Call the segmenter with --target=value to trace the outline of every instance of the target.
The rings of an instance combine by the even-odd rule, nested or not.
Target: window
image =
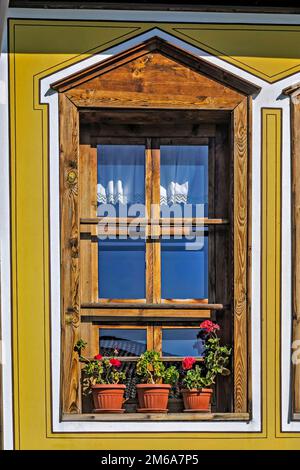
[[[226,413],[247,413],[249,409],[247,336],[248,332],[248,231],[249,227],[248,200],[248,114],[251,109],[250,95],[258,91],[256,87],[207,63],[156,38],[53,85],[60,94],[60,145],[62,278],[62,410],[64,414],[90,411],[87,403],[80,401],[80,369],[73,348],[79,336],[88,341],[90,357],[105,350],[109,355],[114,344],[122,350],[122,361],[130,372],[127,408],[134,411],[134,364],[141,350],[154,349],[160,352],[164,361],[177,364],[184,355],[194,355],[201,362],[204,346],[199,325],[203,318],[211,318],[220,322],[224,342],[234,346],[231,377],[221,378],[216,387],[214,411]],[[174,394],[171,410],[180,411],[180,397]]]
[[[231,317],[233,281],[231,268],[233,261],[232,245],[233,241],[232,218],[233,185],[228,183],[231,178],[232,156],[230,151],[229,122],[225,120],[217,126],[211,122],[211,133],[198,131],[196,136],[176,137],[180,126],[191,129],[200,118],[199,112],[190,112],[189,116],[180,111],[164,112],[164,117],[171,124],[161,132],[157,125],[161,120],[161,111],[136,112],[128,108],[126,118],[127,130],[118,130],[118,122],[123,118],[119,110],[109,110],[110,125],[106,124],[106,135],[97,136],[94,121],[99,127],[106,119],[106,111],[80,112],[80,131],[84,136],[84,144],[80,145],[79,162],[81,177],[79,186],[81,241],[81,268],[83,272],[81,290],[81,314],[86,320],[91,314],[95,322],[88,327],[93,333],[91,357],[99,353],[112,354],[114,347],[120,350],[121,360],[130,376],[127,408],[131,410],[135,403],[134,385],[137,379],[134,372],[134,362],[145,349],[154,349],[160,352],[164,362],[179,364],[183,357],[191,355],[203,360],[204,344],[199,325],[203,318],[211,318],[221,323],[227,341],[232,342],[233,324]],[[226,389],[227,399],[218,398],[214,406],[216,411],[232,411],[232,377],[227,377],[221,387]],[[87,278],[96,285],[90,292],[86,284]],[[181,410],[179,397],[173,397],[176,403],[175,409]],[[97,252],[92,260],[92,244]],[[93,140],[93,146],[86,143]]]

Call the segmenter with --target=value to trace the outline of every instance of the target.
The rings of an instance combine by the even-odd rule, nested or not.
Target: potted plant
[[[220,346],[220,339],[216,334],[220,329],[219,325],[209,320],[200,323],[200,327],[203,332],[206,341],[203,362],[198,364],[195,358],[191,357],[186,357],[182,362],[183,377],[182,384],[183,388],[181,389],[185,411],[200,411],[209,412],[211,408],[211,400],[213,391],[211,387],[215,382],[217,374],[228,375],[230,372],[226,366],[228,365],[231,349],[226,346]]]
[[[162,361],[159,353],[155,351],[147,351],[141,355],[137,363],[136,370],[137,375],[141,378],[142,383],[136,385],[138,399],[139,405],[138,412],[167,412],[169,393],[172,385],[175,385],[179,377],[179,373],[175,366],[166,367]]]
[[[85,358],[82,354],[82,350],[84,350],[87,344],[81,339],[76,344],[75,349],[78,353],[80,362],[84,364],[83,370],[87,383],[88,388],[91,390],[93,399],[95,413],[121,413],[125,411],[123,407],[124,399],[124,394],[126,387],[122,382],[124,382],[126,378],[126,373],[119,370],[122,364],[116,357],[117,350],[114,351],[114,355],[111,357],[104,357],[98,353],[92,360]]]

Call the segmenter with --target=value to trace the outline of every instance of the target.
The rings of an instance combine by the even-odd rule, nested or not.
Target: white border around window
[[[155,28],[154,29],[98,54],[44,78],[41,82],[41,102],[49,104],[49,121],[51,125],[49,129],[50,187],[50,241],[51,251],[50,255],[51,275],[51,336],[52,352],[53,431],[58,432],[174,432],[178,429],[178,422],[117,422],[75,422],[59,421],[60,399],[59,387],[60,371],[60,264],[59,255],[60,251],[59,214],[59,124],[58,93],[49,92],[51,83],[55,82],[72,74],[130,48],[152,37],[157,36],[187,51],[203,58],[216,65],[241,76],[249,80],[249,73],[243,72],[213,56]],[[261,419],[260,404],[261,400],[260,381],[254,381],[252,393],[252,420],[248,422],[180,422],[180,432],[257,432],[261,430]],[[257,333],[252,338],[252,366],[253,376],[261,377],[260,358],[260,295],[256,295],[252,302],[252,329]],[[252,248],[252,261],[253,271],[252,290],[256,293],[260,292],[260,216],[256,213],[253,219]],[[256,107],[256,100],[254,100],[253,107],[254,122],[253,135],[256,143],[260,137],[260,129],[257,125],[260,119],[256,119],[260,113],[260,107]],[[259,207],[260,193],[260,186],[255,184],[260,180],[255,178],[253,193],[253,207]],[[255,168],[254,174],[260,174],[259,153],[257,144],[254,151],[253,160]],[[250,76],[250,81],[262,86],[262,80]]]

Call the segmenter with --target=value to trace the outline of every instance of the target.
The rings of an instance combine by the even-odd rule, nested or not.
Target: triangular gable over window
[[[124,107],[163,107],[207,109],[222,109],[231,110],[235,108],[245,95],[252,95],[258,92],[260,88],[201,59],[157,37],[155,37],[139,45],[116,55],[70,76],[53,84],[52,88],[60,92],[65,92],[69,99],[78,107]]]

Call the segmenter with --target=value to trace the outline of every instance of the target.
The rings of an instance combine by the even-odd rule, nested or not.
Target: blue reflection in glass
[[[166,357],[167,356],[183,357],[190,356],[195,356],[199,357],[203,356],[205,348],[205,343],[204,336],[201,329],[197,328],[169,328],[162,328],[162,355]]]
[[[162,239],[161,244],[161,287],[163,299],[204,299],[208,298],[208,242],[207,229],[205,229],[204,235],[197,237],[199,245],[195,246],[195,250],[191,249],[194,242],[185,238],[179,239],[171,238],[170,240]]]
[[[136,357],[146,351],[147,345],[147,329],[121,329],[103,328],[99,328],[99,348],[100,354],[105,355],[113,355],[115,349],[119,350],[117,356],[129,357],[128,356]]]
[[[183,209],[191,205],[191,213],[184,216],[187,217],[199,217],[208,216],[208,146],[160,146],[161,158],[160,178],[161,208],[163,217],[165,217],[164,213],[167,208],[175,204]],[[201,205],[201,213],[196,214],[196,205]],[[174,218],[181,215],[174,214]]]
[[[126,239],[107,239],[98,241],[98,260],[99,298],[132,299],[145,298],[145,242],[142,240],[133,240],[128,238]]]

